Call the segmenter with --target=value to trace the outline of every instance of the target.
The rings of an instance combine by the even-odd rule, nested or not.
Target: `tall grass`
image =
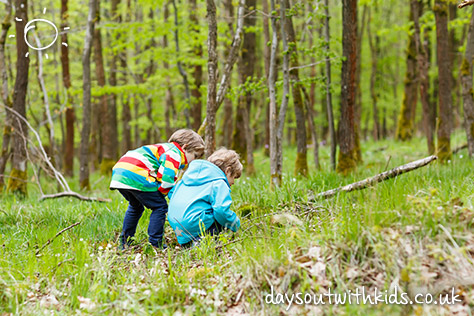
[[[310,161],[310,177],[293,176],[294,147],[285,149],[283,186],[272,191],[268,188],[269,160],[260,150],[254,154],[258,173],[250,178],[245,173],[232,188],[233,208],[242,216],[242,227],[238,234],[224,233],[217,240],[206,237],[199,246],[186,250],[180,249],[170,227],[166,226],[167,251],[158,252],[146,243],[149,211],[145,212],[138,228],[135,247],[123,252],[118,250],[117,240],[127,205],[119,193],[108,191],[108,179],[93,175],[96,190],[89,194],[112,198],[112,202],[106,204],[85,202],[69,199],[38,201],[39,194],[33,184],[29,184],[30,198],[21,200],[14,196],[3,196],[0,202],[0,312],[18,314],[67,314],[84,313],[173,315],[178,312],[197,315],[240,313],[272,315],[282,313],[318,313],[320,306],[298,306],[287,312],[285,305],[275,306],[264,303],[272,286],[279,291],[316,293],[331,290],[343,291],[363,286],[388,289],[394,283],[412,294],[422,289],[442,292],[452,285],[465,292],[460,308],[472,309],[474,303],[467,298],[474,293],[472,284],[462,283],[463,273],[474,271],[472,257],[474,252],[473,221],[473,163],[463,150],[446,165],[434,164],[361,191],[340,195],[325,201],[308,202],[308,196],[361,179],[425,156],[423,140],[416,139],[409,143],[387,141],[363,144],[364,162],[351,177],[342,177],[329,170],[328,148],[321,149],[322,169],[318,172]],[[379,305],[344,305],[323,307],[327,315],[349,315],[450,314],[449,307]],[[56,233],[76,222],[81,224],[60,235],[36,255],[37,250],[54,237]],[[51,180],[43,179],[44,188],[52,192],[56,189]],[[462,143],[462,135],[455,135],[454,145]]]

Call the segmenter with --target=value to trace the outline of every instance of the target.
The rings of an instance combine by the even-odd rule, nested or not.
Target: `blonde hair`
[[[204,142],[201,136],[192,130],[188,129],[179,129],[170,136],[168,142],[176,142],[182,147],[186,145],[186,151],[195,153],[197,159],[203,156],[204,150]]]
[[[239,178],[242,174],[243,166],[239,160],[240,156],[234,150],[230,150],[225,148],[220,148],[211,155],[207,160],[212,163],[216,165],[225,173],[228,168],[230,168],[231,175],[235,178]]]

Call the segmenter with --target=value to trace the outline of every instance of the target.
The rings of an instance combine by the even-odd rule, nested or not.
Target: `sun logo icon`
[[[38,51],[42,51],[47,49],[53,45],[57,41],[59,33],[57,26],[49,20],[41,18],[31,20],[24,26],[24,40],[28,47],[34,50]],[[33,30],[37,29],[37,24],[40,23],[46,24],[53,28],[54,31],[51,36],[47,36],[53,39],[46,45],[42,45],[41,41],[36,33],[32,34],[36,42],[34,46],[28,39],[28,33]],[[21,22],[22,20],[21,18],[15,17],[15,21]],[[64,27],[63,31],[68,31],[71,27]],[[43,10],[43,15],[46,14],[47,10],[45,7]],[[68,47],[68,43],[62,42],[62,45]],[[47,60],[49,58],[48,54],[44,54]],[[30,56],[28,51],[25,56],[26,57]],[[15,37],[15,35],[8,36],[11,38]],[[24,8],[24,4],[21,4],[21,8]]]

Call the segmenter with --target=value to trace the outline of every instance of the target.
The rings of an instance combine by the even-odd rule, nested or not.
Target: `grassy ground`
[[[258,174],[250,178],[245,175],[232,187],[234,207],[242,217],[242,228],[237,234],[224,233],[218,240],[204,239],[200,246],[189,250],[180,250],[171,229],[167,226],[166,240],[170,247],[168,251],[157,252],[146,244],[147,212],[138,227],[137,246],[121,254],[117,249],[117,239],[127,205],[118,193],[107,190],[108,179],[94,175],[92,195],[111,198],[113,202],[107,204],[84,202],[72,199],[38,201],[39,194],[31,183],[29,199],[20,200],[12,196],[1,197],[0,206],[0,314],[127,314],[260,315],[472,315],[474,307],[474,180],[473,161],[468,159],[466,150],[461,151],[446,165],[434,164],[364,190],[340,195],[330,200],[307,203],[310,195],[360,179],[425,156],[425,145],[422,139],[403,144],[388,140],[383,142],[363,144],[364,162],[352,177],[342,177],[330,171],[327,148],[322,149],[323,171],[317,172],[312,165],[309,178],[293,177],[291,162],[296,153],[291,147],[285,151],[285,170],[284,185],[273,192],[268,189],[269,160],[260,151],[255,156]],[[397,286],[412,300],[417,293],[448,294],[453,287],[460,302],[454,305],[343,304],[330,304],[327,297],[324,305],[285,303],[276,305],[266,303],[273,287],[275,300],[277,293],[302,294],[354,291],[363,288],[367,292],[390,290]],[[80,224],[61,234],[42,249],[58,232],[76,222]],[[453,147],[462,144],[462,135],[456,135]],[[45,189],[51,180],[44,179]]]

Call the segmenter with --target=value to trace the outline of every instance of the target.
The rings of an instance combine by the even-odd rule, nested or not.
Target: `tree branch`
[[[427,165],[439,158],[436,156],[429,156],[429,157],[422,159],[400,166],[388,171],[384,172],[372,177],[341,187],[320,193],[316,195],[317,196],[310,199],[312,200],[323,199],[327,199],[332,197],[340,192],[349,192],[364,189],[374,184],[396,177],[401,174],[406,173]]]
[[[69,230],[74,227],[80,224],[80,222],[77,222],[65,228],[57,233],[53,238],[49,240],[40,248],[36,251],[35,255],[38,256],[41,251],[52,242],[56,238],[63,233],[68,230]]]
[[[474,4],[474,0],[463,0],[458,6],[459,9],[463,8],[467,6],[473,5]]]
[[[70,191],[68,192],[62,192],[54,194],[44,195],[41,196],[40,201],[46,200],[47,199],[51,199],[65,197],[72,197],[76,198],[80,200],[87,201],[107,202],[111,202],[111,200],[109,199],[94,197],[90,197],[84,196],[76,192]]]

